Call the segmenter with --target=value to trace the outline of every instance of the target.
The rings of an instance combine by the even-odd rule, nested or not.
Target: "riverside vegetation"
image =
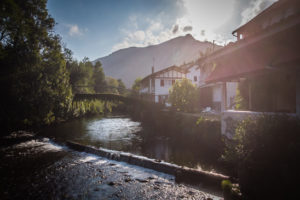
[[[3,0],[0,4],[0,87],[2,94],[0,101],[0,112],[1,134],[6,134],[14,130],[38,127],[80,116],[110,111],[117,105],[100,101],[83,101],[72,106],[73,94],[82,92],[86,93],[105,92],[123,94],[127,93],[124,85],[121,80],[116,80],[110,77],[105,77],[100,62],[94,64],[86,58],[78,62],[72,58],[72,52],[62,44],[60,36],[54,33],[55,20],[48,14],[46,7],[47,1],[43,0],[24,1],[18,0]],[[220,135],[220,121],[190,118],[182,115],[157,111],[151,107],[142,111],[131,108],[131,114],[155,129],[162,129],[166,137],[171,136],[178,140],[182,140],[196,147],[206,146],[208,150],[201,153],[210,155],[211,162],[221,162],[226,169],[233,169],[231,173],[237,177],[243,194],[243,199],[291,199],[296,195],[299,177],[298,160],[300,153],[300,126],[298,120],[282,116],[277,117],[265,116],[256,120],[245,120],[237,127],[235,139],[231,142],[225,141]],[[186,111],[194,110],[184,100],[182,105],[176,104],[175,110]],[[244,90],[240,87],[240,101],[245,97]],[[133,90],[138,92],[138,80]],[[175,87],[180,88],[180,84],[176,82]],[[240,108],[248,104],[241,103]],[[223,161],[218,160],[223,155]],[[181,101],[175,97],[174,101]]]
[[[116,80],[110,77],[105,77],[100,61],[94,64],[86,58],[79,62],[72,58],[72,51],[65,47],[62,43],[59,35],[54,33],[55,20],[49,15],[46,6],[47,0],[22,1],[16,0],[5,0],[0,3],[1,10],[0,19],[0,87],[2,94],[0,102],[1,107],[0,118],[2,134],[6,134],[13,130],[20,129],[26,129],[34,127],[38,127],[56,122],[63,121],[70,118],[92,113],[101,113],[111,110],[114,104],[97,101],[88,102],[84,101],[72,106],[73,95],[78,92],[93,93],[95,92],[126,93],[126,89],[121,80]]]

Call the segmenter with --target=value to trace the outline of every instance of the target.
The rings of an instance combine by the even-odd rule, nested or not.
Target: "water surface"
[[[215,165],[216,161],[215,158],[211,158],[210,153],[206,151],[202,147],[187,140],[176,140],[173,138],[169,138],[162,136],[153,136],[161,134],[154,133],[153,127],[145,126],[141,122],[133,121],[130,117],[121,115],[119,116],[95,117],[79,119],[49,127],[43,131],[43,134],[49,137],[53,136],[61,140],[71,140],[76,141],[82,144],[89,145],[99,148],[100,147],[108,149],[122,151],[144,156],[151,158],[162,160],[184,166],[213,171],[219,171]]]

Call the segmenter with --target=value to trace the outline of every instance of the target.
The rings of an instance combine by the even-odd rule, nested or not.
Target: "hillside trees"
[[[71,91],[64,56],[61,51],[61,43],[58,35],[53,34],[53,28],[55,24],[54,19],[49,16],[46,7],[46,0],[21,1],[17,0],[5,0],[0,3],[1,12],[0,17],[0,84],[1,90],[5,97],[1,98],[1,122],[2,128],[17,127],[16,125],[46,124],[50,123],[56,119],[62,118],[70,108],[71,98]]]
[[[73,93],[107,93],[124,94],[126,90],[125,86],[121,79],[117,80],[111,77],[106,77],[103,70],[101,62],[97,61],[94,65],[86,56],[83,60],[78,62],[77,60],[71,59],[67,62],[67,68],[69,72],[70,76],[70,85],[71,83]]]

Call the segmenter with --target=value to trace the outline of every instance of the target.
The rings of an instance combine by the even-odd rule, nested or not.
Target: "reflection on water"
[[[125,141],[129,141],[136,136],[132,133],[136,133],[142,129],[139,122],[134,122],[132,121],[128,118],[103,118],[105,119],[98,120],[87,124],[87,135],[85,135],[91,139],[91,140],[110,141],[119,141],[121,142]]]
[[[99,117],[79,119],[47,128],[43,133],[48,136],[53,136],[58,139],[65,140],[71,140],[79,142],[82,144],[88,145],[132,153],[166,161],[180,165],[197,168],[202,168],[206,170],[211,170],[216,168],[211,164],[210,155],[202,151],[198,144],[193,144],[189,141],[183,140],[178,140],[162,137],[155,137],[152,128],[143,126],[144,125],[139,122],[132,121],[128,116],[115,116],[111,117],[105,117],[103,118]]]

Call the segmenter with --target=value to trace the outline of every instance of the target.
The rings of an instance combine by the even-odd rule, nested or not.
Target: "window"
[[[164,87],[164,80],[160,80],[160,86],[163,87]]]
[[[172,80],[172,85],[176,84],[175,83],[175,80]]]
[[[194,80],[196,83],[197,79],[197,76],[194,76]]]

